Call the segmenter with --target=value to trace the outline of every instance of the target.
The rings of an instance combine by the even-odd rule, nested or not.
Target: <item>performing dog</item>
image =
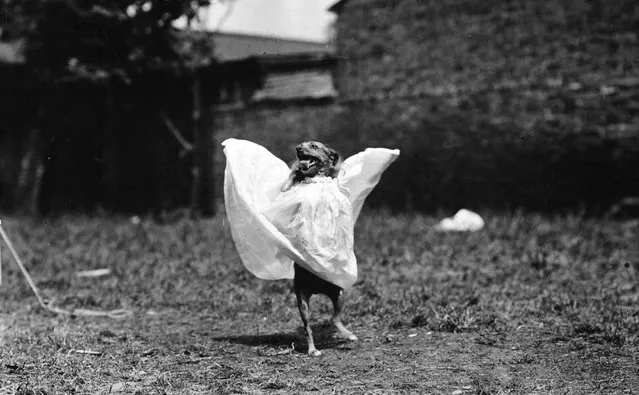
[[[311,141],[299,144],[296,148],[296,153],[297,159],[291,166],[291,172],[287,181],[282,187],[282,192],[290,189],[293,184],[301,182],[305,179],[320,176],[335,178],[337,176],[341,162],[339,154],[334,150],[319,142]]]
[[[322,353],[315,348],[312,332],[310,325],[309,302],[311,296],[315,294],[324,294],[331,299],[334,311],[332,321],[336,328],[339,336],[354,341],[358,338],[344,327],[341,318],[343,289],[317,276],[295,262],[294,267],[294,289],[297,299],[297,303],[307,336],[308,346],[308,354],[312,356],[318,356]],[[296,148],[297,161],[292,164],[290,177],[283,186],[282,191],[288,190],[295,184],[309,178],[322,176],[336,178],[341,163],[339,153],[319,142],[310,141],[299,144]]]

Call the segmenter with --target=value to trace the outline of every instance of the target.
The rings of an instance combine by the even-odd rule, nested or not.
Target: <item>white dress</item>
[[[369,148],[344,160],[337,178],[320,177],[304,180],[282,193],[281,188],[291,172],[288,166],[262,146],[245,140],[227,139],[222,143],[227,160],[224,184],[224,200],[232,236],[244,266],[259,279],[290,279],[294,277],[293,261],[297,263],[318,276],[345,289],[351,287],[357,278],[357,264],[353,249],[353,228],[365,199],[379,181],[382,173],[399,156],[399,151],[382,148]]]

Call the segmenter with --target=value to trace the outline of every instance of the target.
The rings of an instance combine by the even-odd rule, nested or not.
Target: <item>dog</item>
[[[320,176],[324,176],[334,178],[337,176],[341,162],[341,158],[337,151],[319,142],[309,141],[297,145],[296,150],[297,159],[290,167],[291,172],[287,181],[281,188],[282,192],[286,191],[292,187],[295,183],[299,183],[305,179]]]
[[[308,356],[320,356],[321,352],[316,349],[310,324],[309,300],[313,294],[322,294],[328,296],[333,303],[333,312],[332,321],[340,337],[353,341],[358,340],[356,336],[347,329],[342,322],[341,317],[343,302],[343,289],[313,274],[298,264],[294,262],[294,290],[297,300],[297,304],[307,337],[308,347]],[[338,174],[341,162],[340,155],[334,150],[319,142],[310,141],[299,144],[296,148],[297,160],[290,166],[291,172],[289,178],[282,187],[282,191],[286,191],[296,184],[306,179],[321,176],[335,178]]]

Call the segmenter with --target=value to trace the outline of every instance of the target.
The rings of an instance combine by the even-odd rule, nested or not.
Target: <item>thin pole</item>
[[[13,257],[20,268],[28,283],[37,298],[39,303],[44,309],[57,314],[72,315],[95,316],[105,316],[113,318],[123,318],[132,314],[131,310],[120,309],[108,311],[100,311],[85,309],[77,309],[70,311],[50,305],[42,298],[38,289],[16,251],[13,245],[5,231],[0,220],[0,235],[8,247]]]
[[[0,222],[0,234],[7,245],[10,251],[26,279],[36,296],[40,304],[44,307],[46,307],[46,304],[42,298],[37,288],[30,275],[27,271],[22,261],[18,255],[13,245],[5,231]]]

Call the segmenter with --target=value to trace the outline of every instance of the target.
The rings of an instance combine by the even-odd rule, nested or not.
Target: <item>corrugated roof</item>
[[[226,33],[215,33],[213,38],[215,55],[218,60],[223,62],[241,60],[256,56],[290,55],[305,54],[334,54],[335,48],[330,44],[326,43],[305,41],[249,35]]]
[[[273,100],[278,101],[293,100],[333,98],[337,96],[337,92],[334,87],[332,75],[330,71],[318,70],[312,70],[308,71],[303,71],[269,74],[266,79],[263,88],[257,91],[251,100],[256,102]]]

